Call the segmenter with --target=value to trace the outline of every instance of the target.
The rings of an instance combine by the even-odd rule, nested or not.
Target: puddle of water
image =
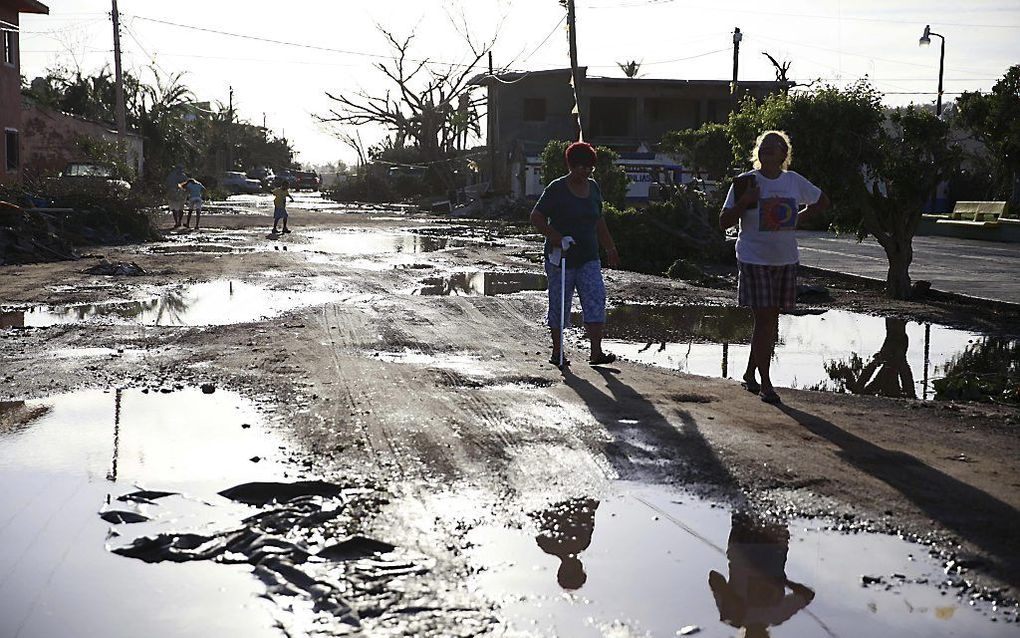
[[[386,254],[418,254],[444,250],[451,242],[448,238],[407,233],[370,231],[366,232],[313,231],[308,233],[300,233],[296,238],[293,234],[286,239],[278,242],[297,250],[352,256],[360,256]]]
[[[88,390],[36,400],[0,404],[0,522],[0,635],[25,637],[80,636],[278,636],[267,604],[258,598],[263,589],[244,566],[205,564],[154,566],[112,555],[105,548],[111,526],[96,513],[107,509],[149,514],[149,506],[118,502],[116,496],[136,490],[136,484],[192,496],[174,496],[178,529],[200,528],[209,519],[209,501],[216,501],[218,516],[232,505],[215,492],[240,482],[278,477],[283,470],[275,460],[279,443],[266,432],[253,403],[225,390],[209,395],[190,389],[169,394],[144,394],[139,390]]]
[[[618,492],[598,500],[590,498],[567,500],[535,514],[519,530],[482,525],[467,534],[467,558],[476,571],[468,587],[498,603],[508,624],[528,635],[585,637],[680,636],[685,631],[705,636],[792,637],[1015,636],[1018,630],[1010,618],[938,587],[947,577],[924,547],[890,536],[859,533],[851,535],[821,530],[817,521],[770,522],[661,488],[623,484]],[[881,579],[864,586],[862,576]]]
[[[150,252],[169,255],[180,254],[207,253],[224,254],[231,254],[243,252],[250,252],[250,249],[219,244],[192,244],[175,243],[151,246]]]
[[[935,324],[922,324],[901,319],[878,317],[840,310],[827,310],[819,314],[781,315],[772,378],[778,386],[925,399],[934,398],[933,381],[946,375],[961,354],[1003,341]],[[749,353],[752,324],[749,310],[743,308],[692,306],[622,306],[608,311],[605,348],[630,360],[705,376],[737,378],[743,373]]]
[[[414,294],[430,296],[460,295],[464,296],[481,295],[489,296],[516,293],[526,291],[541,291],[547,289],[548,283],[545,274],[534,273],[471,272],[462,272],[443,277],[432,277],[422,280],[423,284]]]
[[[0,317],[1,327],[36,327],[75,323],[133,324],[167,326],[223,325],[257,320],[274,316],[299,307],[326,303],[336,299],[337,294],[325,288],[326,282],[316,282],[316,287],[301,291],[273,289],[260,285],[228,280],[215,280],[166,291],[159,296],[137,301],[59,306],[36,306],[23,310],[4,312]]]

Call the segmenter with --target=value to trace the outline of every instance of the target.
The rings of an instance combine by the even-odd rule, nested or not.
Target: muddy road
[[[1015,317],[951,306],[889,305],[872,294],[832,287],[830,298],[784,320],[777,362],[784,405],[767,406],[737,384],[747,353],[746,319],[733,309],[736,294],[623,271],[606,271],[612,314],[607,349],[625,357],[610,367],[588,367],[581,333],[568,335],[570,369],[549,366],[540,243],[493,225],[416,216],[403,210],[358,211],[305,198],[292,213],[292,234],[268,238],[268,204],[253,197],[204,217],[201,232],[170,233],[158,244],[93,249],[83,261],[0,268],[0,478],[17,487],[0,500],[0,635],[34,636],[75,625],[127,637],[159,617],[158,635],[275,635],[732,636],[736,631],[773,636],[1020,635],[1015,598],[1020,588],[1020,413],[1010,407],[933,401],[931,384],[954,358],[984,338],[1017,339]],[[837,363],[879,357],[907,399],[839,393]],[[146,275],[120,278],[81,273],[99,257],[141,265]]]

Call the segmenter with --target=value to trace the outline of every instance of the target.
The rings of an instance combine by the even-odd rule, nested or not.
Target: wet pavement
[[[933,289],[1020,305],[1020,295],[1016,283],[1020,273],[1020,244],[933,236],[918,236],[913,238],[913,260],[910,270],[912,279],[930,281]],[[837,236],[824,232],[798,231],[797,237],[801,253],[801,263],[805,265],[885,281],[888,268],[888,260],[882,247],[871,236],[859,243],[851,236]]]
[[[386,494],[357,469],[330,482],[309,474],[352,449],[317,447],[299,463],[267,425],[255,402],[215,387],[189,388],[175,383],[143,389],[93,390],[0,404],[0,479],[9,487],[0,498],[0,601],[0,635],[323,636],[365,635],[464,636],[729,636],[806,638],[816,636],[1019,636],[1015,605],[1002,611],[925,546],[869,531],[856,519],[782,519],[668,487],[609,479],[607,487],[546,501],[577,483],[555,481],[532,493],[499,483],[503,499],[449,489],[433,466],[394,483]],[[964,358],[1005,342],[1016,353],[1016,342],[935,325],[834,310],[782,317],[774,376],[777,385],[931,399],[934,382]],[[401,331],[389,346],[374,325],[339,355],[326,385],[365,373],[355,359],[378,361],[405,382],[419,377],[411,368],[441,370],[437,395],[452,387],[444,402],[472,401],[471,411],[450,419],[455,444],[485,456],[494,473],[509,472],[511,448],[486,443],[487,434],[514,439],[527,413],[558,404],[522,392],[559,385],[559,378],[523,374],[468,342],[453,348]],[[0,309],[0,327],[89,325],[210,326],[254,321],[304,307],[344,300],[336,278],[300,276],[295,286],[281,271],[260,273],[258,282],[222,279],[170,288],[140,283],[133,301]],[[707,376],[738,377],[745,363],[751,326],[746,310],[703,306],[620,306],[610,312],[606,348],[634,361]],[[417,255],[440,252],[468,241],[418,232],[357,231],[344,229],[265,238],[262,230],[183,235],[152,247],[153,252],[235,254],[279,249],[353,268],[418,268]],[[426,264],[442,276],[398,273],[420,296],[522,295],[507,301],[532,303],[548,285],[545,276],[479,261],[452,266],[441,254]],[[391,450],[413,449],[429,411],[408,408],[405,422],[371,416],[378,407],[366,395],[338,392],[324,401],[351,400],[335,417],[323,412],[307,417],[328,431],[382,431]],[[77,338],[45,351],[37,361],[141,358],[142,348],[99,347]],[[657,462],[653,427],[622,412],[608,416]],[[574,453],[562,440],[582,435],[557,422],[538,436],[556,455]],[[428,312],[473,300],[419,300]],[[512,393],[515,405],[502,413],[492,396]],[[440,534],[413,534],[435,520],[447,524]],[[351,436],[345,444],[383,447],[381,440]],[[277,395],[265,400],[276,415],[288,413]],[[298,423],[313,409],[303,405],[290,414]],[[418,511],[402,500],[407,494],[426,505]],[[46,334],[9,331],[11,339]],[[261,212],[266,202],[255,196],[251,206]],[[352,333],[358,321],[337,325]]]
[[[809,310],[803,315],[781,315],[772,378],[776,386],[898,397],[930,399],[935,396],[934,381],[947,375],[963,354],[1010,343],[1016,353],[1016,340],[989,336],[934,324],[922,324],[897,318],[885,318],[841,310]],[[627,306],[616,307],[608,312],[605,348],[626,359],[697,375],[739,379],[743,373],[749,352],[752,322],[748,309],[704,306]]]

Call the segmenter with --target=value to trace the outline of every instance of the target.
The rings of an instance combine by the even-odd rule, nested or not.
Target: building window
[[[9,30],[3,30],[4,63],[11,66],[17,66],[17,33]]]
[[[7,172],[14,172],[18,170],[20,164],[19,141],[19,136],[18,131],[11,129],[5,129],[4,133],[5,161],[5,167]]]
[[[525,98],[523,101],[523,121],[541,122],[546,120],[546,100],[543,98]]]
[[[632,135],[632,122],[635,103],[634,98],[602,97],[592,97],[590,103],[590,136],[595,137],[625,137]]]
[[[649,121],[656,124],[660,124],[679,129],[688,128],[696,128],[700,125],[699,116],[699,102],[693,99],[658,97],[645,98],[645,112]]]

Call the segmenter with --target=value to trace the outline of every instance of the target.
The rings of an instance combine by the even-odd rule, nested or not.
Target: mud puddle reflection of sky
[[[426,296],[440,296],[453,295],[467,296],[482,295],[487,296],[517,293],[527,291],[541,291],[546,289],[548,284],[546,276],[539,273],[481,272],[461,272],[442,277],[430,277],[422,280],[422,285],[414,293]]]
[[[923,324],[896,318],[886,318],[839,310],[828,310],[801,316],[781,315],[779,325],[779,339],[770,375],[777,386],[928,399],[934,397],[933,380],[943,377],[965,352],[972,358],[979,358],[983,349],[1003,346],[1017,353],[1016,340],[994,338],[935,324]],[[619,306],[608,313],[605,348],[627,359],[704,376],[739,378],[746,367],[752,326],[749,310],[731,307],[679,306],[630,306]]]
[[[531,515],[517,529],[481,525],[467,534],[468,559],[476,573],[469,585],[474,591],[496,601],[506,622],[524,635],[585,637],[634,636],[672,637],[686,635],[727,638],[735,634],[758,638],[853,637],[885,638],[955,636],[1016,636],[1015,608],[1009,617],[985,604],[971,605],[954,590],[939,589],[947,577],[925,547],[885,535],[823,531],[819,521],[797,520],[776,523],[753,514],[741,513],[660,487],[622,483],[611,496],[565,500]]]
[[[162,507],[175,511],[174,530],[200,529],[246,510],[215,493],[243,481],[279,478],[283,467],[275,462],[279,443],[265,431],[254,405],[237,395],[220,390],[209,396],[194,388],[167,394],[144,394],[139,390],[89,390],[29,401],[0,404],[0,554],[0,635],[25,637],[82,636],[132,637],[277,636],[267,604],[258,598],[263,589],[244,566],[197,563],[152,566],[111,554],[105,548],[111,524],[97,514],[148,513],[147,507],[115,500],[139,486],[182,493],[159,501]],[[160,525],[155,521],[128,526],[135,532]]]
[[[163,291],[153,297],[136,301],[58,306],[36,306],[23,310],[7,310],[2,312],[2,327],[34,327],[74,323],[134,324],[172,326],[225,325],[267,318],[303,306],[321,304],[336,300],[338,294],[328,289],[326,281],[316,281],[306,290],[284,290],[232,280],[216,280]]]

